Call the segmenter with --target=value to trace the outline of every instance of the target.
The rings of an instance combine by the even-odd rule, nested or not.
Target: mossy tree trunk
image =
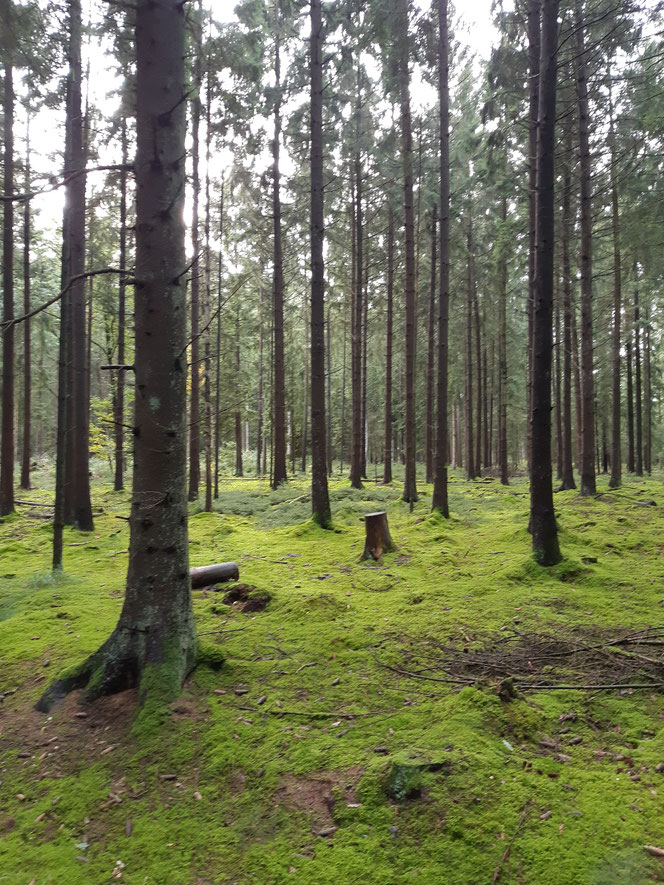
[[[118,624],[104,645],[83,663],[49,687],[37,707],[47,711],[57,699],[72,689],[86,687],[89,699],[139,685],[141,703],[159,706],[177,696],[183,680],[195,664],[196,640],[191,600],[187,537],[186,376],[186,264],[183,213],[185,170],[184,8],[178,0],[139,0],[136,10],[137,90],[135,364],[134,470],[130,525],[130,553],[125,600]]]

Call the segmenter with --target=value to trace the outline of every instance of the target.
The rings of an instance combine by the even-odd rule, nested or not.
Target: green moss
[[[146,670],[143,686],[157,702],[140,713],[133,730],[110,738],[106,726],[72,731],[57,707],[31,730],[13,732],[50,679],[96,651],[113,630],[121,608],[126,569],[127,527],[114,516],[127,514],[129,497],[96,484],[95,501],[103,506],[93,543],[81,548],[78,532],[65,534],[65,573],[54,583],[49,576],[50,531],[21,514],[0,526],[4,573],[16,575],[0,584],[0,692],[18,688],[2,704],[7,716],[0,740],[2,871],[8,882],[80,883],[109,881],[119,858],[126,866],[123,879],[177,885],[203,880],[251,883],[427,882],[454,885],[490,881],[527,806],[527,820],[512,846],[501,880],[526,884],[589,885],[662,880],[660,863],[643,852],[643,844],[661,844],[663,778],[654,769],[664,758],[664,695],[646,692],[629,695],[553,692],[501,700],[494,684],[463,688],[401,676],[384,665],[430,674],[447,646],[481,648],[486,638],[510,635],[501,627],[552,633],[573,629],[610,632],[659,623],[662,594],[661,540],[664,520],[659,508],[634,508],[634,499],[664,498],[661,480],[627,479],[620,495],[609,496],[600,477],[601,499],[582,499],[572,491],[555,495],[564,562],[543,570],[530,557],[527,484],[471,483],[453,475],[450,484],[451,521],[429,513],[431,489],[422,483],[413,513],[399,501],[400,485],[350,490],[345,479],[330,483],[335,532],[323,531],[310,520],[306,478],[273,492],[262,481],[225,480],[216,514],[198,514],[190,520],[192,566],[233,559],[240,563],[241,581],[273,597],[266,611],[244,614],[201,592],[193,594],[197,631],[216,635],[204,638],[203,663],[181,693],[177,660]],[[357,563],[364,544],[362,514],[386,508],[397,551],[379,567]],[[397,802],[385,794],[386,779],[395,768],[412,775],[420,797]],[[114,749],[103,757],[96,740],[112,741]],[[560,715],[577,713],[561,736]],[[556,739],[564,760],[541,744]],[[52,737],[61,749],[40,760]],[[329,837],[315,835],[327,825],[339,828]],[[402,797],[410,779],[402,775],[398,792]],[[633,763],[640,781],[626,774]]]

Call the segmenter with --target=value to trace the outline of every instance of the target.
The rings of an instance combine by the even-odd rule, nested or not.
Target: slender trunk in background
[[[643,443],[642,420],[642,390],[641,357],[640,314],[638,279],[638,268],[635,261],[634,266],[634,344],[635,382],[635,472],[638,476],[643,476]]]
[[[589,138],[589,106],[586,68],[584,24],[581,0],[575,0],[576,18],[576,87],[578,108],[581,242],[580,247],[581,307],[581,365],[582,387],[582,430],[583,444],[581,460],[581,478],[580,491],[583,496],[595,495],[596,489],[594,456],[595,450],[595,405],[593,355],[592,300],[593,295],[591,178],[592,173]]]
[[[644,432],[644,454],[643,458],[645,471],[650,475],[652,464],[652,401],[651,344],[650,311],[646,305],[645,316],[644,339],[644,421],[645,425]]]
[[[501,484],[509,485],[509,474],[507,444],[507,380],[508,376],[507,363],[507,289],[508,281],[507,248],[506,235],[501,240],[501,250],[499,262],[499,282],[500,288],[498,310],[498,334],[499,340],[498,355],[498,458]],[[501,223],[504,231],[507,221],[507,197],[504,193],[501,200]]]
[[[328,307],[325,325],[326,371],[326,440],[327,468],[328,476],[332,476],[333,472],[332,426],[332,386],[331,349],[331,307]]]
[[[397,43],[398,49],[398,72],[401,130],[401,153],[404,197],[406,329],[405,342],[406,384],[405,397],[406,413],[405,420],[405,475],[403,500],[412,504],[418,500],[416,485],[415,367],[416,349],[416,294],[412,152],[413,154],[410,101],[409,44],[408,0],[398,0],[396,8]]]
[[[354,164],[354,226],[355,230],[354,241],[354,267],[352,325],[351,370],[352,401],[351,410],[351,450],[350,477],[351,487],[358,489],[362,488],[362,455],[363,441],[361,385],[362,377],[362,329],[363,235],[362,198],[362,177],[361,156],[358,149],[355,155]],[[358,72],[358,81],[356,107],[359,128],[360,93]]]
[[[477,476],[481,476],[483,425],[482,376],[481,333],[478,288],[473,284],[473,310],[474,314],[476,377],[476,420],[475,443],[475,452],[474,463]]]
[[[206,155],[204,232],[205,248],[204,271],[204,303],[203,307],[204,325],[203,343],[204,353],[203,395],[204,409],[205,503],[204,508],[205,512],[212,512],[212,400],[211,377],[211,253],[210,236],[211,214],[210,177],[211,151],[211,124],[212,78],[209,58],[207,63],[206,90]]]
[[[221,319],[223,272],[223,238],[225,230],[224,223],[224,176],[222,172],[220,191],[219,222],[219,248],[217,266],[217,298],[216,321],[216,353],[215,402],[215,424],[214,459],[215,463],[214,470],[214,498],[217,499],[219,495],[219,472],[220,438],[221,376]]]
[[[612,378],[612,419],[611,442],[611,474],[609,484],[609,488],[619,488],[621,484],[622,466],[621,439],[621,351],[622,274],[617,163],[612,93],[609,86],[610,132],[609,130],[611,199],[613,254],[613,297]]]
[[[474,281],[472,257],[473,251],[472,208],[469,206],[467,216],[467,267],[466,290],[465,319],[465,356],[464,365],[465,387],[465,419],[464,440],[465,446],[464,457],[467,478],[472,481],[475,477],[473,411],[473,365],[472,342],[473,291]]]
[[[533,307],[533,374],[531,420],[531,441],[530,523],[534,556],[540,565],[548,566],[558,563],[561,558],[553,500],[551,452],[551,393],[552,333],[554,282],[554,246],[555,224],[554,192],[555,182],[555,137],[558,17],[559,0],[542,0],[540,76],[538,109],[536,247],[535,278],[535,299]]]
[[[191,239],[193,256],[191,266],[191,318],[190,381],[189,440],[189,478],[188,497],[191,502],[197,500],[199,495],[200,475],[200,445],[201,435],[200,412],[200,244],[199,217],[200,181],[200,129],[201,107],[199,92],[201,85],[201,20],[197,14],[193,16],[194,40],[195,47],[194,54],[193,92],[191,118],[192,140],[191,160],[192,164],[192,208]]]
[[[392,408],[392,384],[393,340],[393,297],[394,275],[394,215],[391,205],[388,210],[387,253],[386,319],[386,361],[385,394],[384,437],[384,461],[383,484],[388,484],[392,482],[392,439],[393,431]]]
[[[556,446],[557,480],[562,480],[563,467],[562,462],[563,458],[562,453],[562,391],[561,368],[561,328],[560,305],[560,292],[558,286],[556,286],[555,307],[555,379],[554,383],[555,395],[554,407],[555,411]]]
[[[434,203],[431,221],[431,268],[430,291],[428,309],[426,387],[426,426],[425,447],[426,483],[433,483],[434,453],[434,363],[435,341],[435,321],[437,238],[437,204]]]
[[[302,317],[305,334],[303,383],[302,394],[303,407],[302,416],[302,429],[300,458],[301,472],[306,473],[307,466],[308,440],[308,428],[310,391],[309,390],[310,348],[310,322],[307,302],[306,291],[303,295],[303,310]]]
[[[91,506],[89,472],[89,382],[87,361],[86,290],[85,280],[81,278],[72,285],[70,291],[71,422],[68,443],[72,464],[69,511],[74,526],[81,531],[92,531],[94,527]],[[85,152],[83,134],[81,79],[81,39],[82,29],[80,0],[70,0],[70,87],[68,91],[68,114],[70,129],[69,155],[65,174],[71,176],[66,187],[69,216],[68,233],[69,239],[67,279],[83,275],[85,271],[86,176],[82,174],[71,175],[85,169]]]
[[[361,371],[362,375],[361,392],[361,478],[367,480],[367,357],[368,335],[368,282],[369,260],[369,244],[368,239],[365,251],[365,265],[363,277],[363,284],[364,288],[362,304],[362,331],[361,335],[362,345],[362,362]]]
[[[628,472],[633,473],[635,468],[634,396],[633,383],[633,353],[632,332],[631,327],[628,327],[628,334],[626,340],[626,347],[627,383],[626,388],[627,410],[628,450],[626,468]]]
[[[487,341],[486,312],[483,308],[482,317],[482,347],[483,351],[482,360],[482,377],[483,429],[483,463],[485,468],[489,469],[491,465],[490,422],[489,413],[490,409],[489,402],[489,387],[488,364]]]
[[[32,443],[31,436],[31,414],[32,406],[31,401],[32,389],[31,324],[28,318],[24,323],[23,333],[24,339],[23,347],[24,351],[23,376],[23,431],[20,486],[23,489],[30,489],[30,470]],[[31,200],[26,200],[24,205],[23,220],[23,311],[25,316],[30,312],[31,288]],[[30,164],[30,109],[27,108],[25,165],[24,182],[25,192],[29,194],[31,177]]]
[[[527,20],[529,91],[528,140],[529,159],[528,163],[529,179],[529,238],[527,316],[528,324],[526,406],[527,414],[530,414],[532,402],[533,370],[534,302],[535,294],[536,230],[537,195],[537,175],[536,162],[538,131],[538,108],[540,93],[539,81],[541,59],[541,22],[542,0],[527,0]],[[531,458],[530,452],[532,428],[528,421],[527,428],[527,455],[529,469]]]
[[[125,374],[123,368],[118,368],[115,382],[114,415],[114,488],[117,491],[124,489],[124,408]],[[126,118],[123,114],[121,126],[122,169],[120,173],[120,230],[119,234],[120,268],[126,268],[127,256],[127,165],[129,161]],[[125,364],[126,321],[126,277],[121,273],[118,283],[118,325],[117,362],[120,367]]]
[[[311,430],[312,468],[312,515],[315,522],[324,529],[331,525],[331,510],[329,501],[326,445],[325,382],[325,368],[324,245],[324,181],[323,158],[323,45],[321,0],[311,0],[310,80],[311,190],[310,229],[311,243]]]
[[[242,394],[241,383],[241,367],[240,316],[240,299],[239,294],[236,297],[235,351],[235,381],[234,385],[235,405],[235,476],[239,477],[243,477],[243,449],[242,426],[242,411],[240,407]]]
[[[14,512],[14,463],[15,459],[14,416],[15,379],[14,374],[15,351],[14,312],[14,270],[13,231],[14,209],[13,202],[9,199],[3,203],[3,263],[2,267],[3,289],[3,323],[10,323],[3,327],[2,337],[3,345],[2,374],[2,413],[0,451],[0,517]],[[3,191],[6,196],[13,193],[14,158],[13,153],[14,93],[11,48],[8,44],[11,39],[10,22],[5,22],[4,27],[6,38],[3,48],[5,54],[3,107],[4,117],[4,176]],[[6,3],[5,12],[11,16],[11,3]]]
[[[562,443],[562,465],[561,490],[576,489],[573,466],[572,389],[572,328],[573,324],[572,279],[570,252],[570,228],[572,223],[571,200],[572,185],[569,158],[571,154],[571,133],[569,129],[566,140],[566,157],[563,175],[563,184],[561,234],[562,286],[563,294],[563,390],[562,421],[563,438]]]
[[[282,122],[281,114],[282,102],[279,10],[277,6],[275,27],[276,31],[274,63],[275,84],[274,128],[272,145],[273,175],[273,346],[274,351],[273,364],[273,425],[272,430],[273,452],[272,488],[276,489],[287,480],[286,449],[285,378],[284,330],[284,289],[282,235],[281,200],[280,146]]]
[[[341,390],[340,438],[339,443],[339,452],[340,462],[339,473],[343,474],[344,460],[346,452],[345,447],[346,443],[345,430],[346,389],[347,327],[347,316],[344,314],[343,333],[342,379]],[[346,304],[344,299],[344,312],[346,309]],[[348,288],[352,291],[352,285]]]
[[[572,314],[572,334],[573,356],[573,371],[574,377],[575,399],[576,439],[576,463],[578,472],[581,472],[581,465],[583,445],[582,430],[582,416],[583,412],[582,401],[582,388],[580,358],[579,340],[577,322],[577,310],[576,305],[573,305]]]
[[[258,320],[259,326],[258,380],[257,403],[257,440],[256,447],[257,451],[256,472],[257,476],[261,476],[261,468],[263,449],[263,430],[264,396],[263,389],[264,383],[263,379],[264,345],[263,300],[263,267],[261,267],[259,282]]]

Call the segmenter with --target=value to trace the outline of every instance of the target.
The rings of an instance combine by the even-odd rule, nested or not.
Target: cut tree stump
[[[236,580],[236,582],[239,578],[239,567],[237,563],[233,562],[228,562],[190,569],[190,574],[192,589],[207,587],[217,583]]]
[[[382,559],[383,553],[394,551],[396,548],[391,538],[388,523],[386,511],[381,511],[368,514],[364,516],[366,537],[364,550],[361,560],[373,559],[379,563]]]

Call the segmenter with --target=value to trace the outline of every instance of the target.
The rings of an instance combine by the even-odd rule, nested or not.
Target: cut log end
[[[381,511],[370,513],[365,515],[364,519],[365,523],[365,545],[363,554],[361,558],[362,561],[372,559],[377,562],[381,562],[383,554],[394,551],[396,549],[391,537],[386,512]]]

